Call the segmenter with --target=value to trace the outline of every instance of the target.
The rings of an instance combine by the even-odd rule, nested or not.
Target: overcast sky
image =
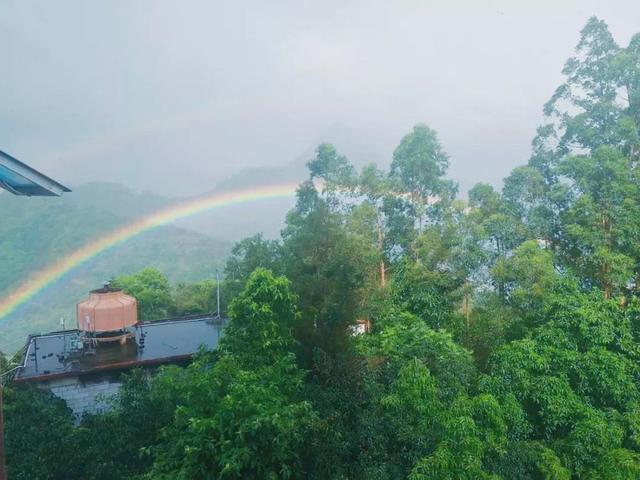
[[[450,176],[460,182],[464,191],[479,180],[497,184],[515,166],[527,161],[535,129],[541,120],[541,107],[561,80],[560,69],[571,54],[587,17],[595,14],[606,21],[619,43],[626,45],[632,34],[640,31],[640,1],[539,0],[467,1],[233,1],[52,1],[0,0],[0,148],[70,185],[102,179],[169,194],[199,193],[246,167],[290,163],[321,140],[333,141],[356,161],[388,161],[397,142],[418,121],[435,128],[451,158]]]

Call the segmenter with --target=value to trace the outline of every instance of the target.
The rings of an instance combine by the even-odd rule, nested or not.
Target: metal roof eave
[[[0,178],[0,186],[17,195],[36,196],[59,196],[63,193],[72,191],[69,188],[57,182],[8,154],[0,150],[0,167],[3,167],[26,180],[30,185],[16,185],[12,184],[6,178],[4,181]]]

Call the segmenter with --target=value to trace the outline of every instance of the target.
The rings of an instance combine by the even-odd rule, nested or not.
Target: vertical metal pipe
[[[38,355],[37,340],[37,336],[35,336],[33,337],[34,349],[34,355],[35,355],[34,360],[35,366],[34,364],[35,370],[35,372],[38,373]]]
[[[219,319],[221,318],[220,309],[220,279],[219,272],[220,271],[216,270],[216,279],[217,299],[217,313],[216,318]]]

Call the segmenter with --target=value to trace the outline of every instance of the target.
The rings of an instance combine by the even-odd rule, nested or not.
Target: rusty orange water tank
[[[77,305],[77,315],[78,329],[82,331],[93,332],[97,333],[123,330],[137,324],[137,300],[120,290],[107,285],[103,288],[91,291],[89,297],[84,301]]]

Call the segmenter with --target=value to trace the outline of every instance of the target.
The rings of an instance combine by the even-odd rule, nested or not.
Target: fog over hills
[[[361,167],[368,163],[374,163],[386,167],[390,162],[391,152],[387,152],[379,142],[368,137],[365,132],[340,125],[334,125],[290,160],[273,166],[246,168],[219,182],[211,192],[230,191],[258,186],[288,183],[300,183],[308,178],[307,162],[314,157],[316,147],[322,143],[331,143],[357,167]],[[258,233],[263,233],[266,237],[273,238],[278,235],[286,213],[294,204],[294,199],[271,199],[253,203],[226,207],[178,221],[177,225],[215,236],[217,238],[234,241]]]
[[[186,3],[169,1],[108,3],[11,1],[0,4],[0,46],[5,72],[0,78],[0,92],[10,92],[0,104],[0,145],[5,151],[37,167],[66,184],[79,185],[96,180],[117,182],[139,191],[149,190],[167,196],[189,196],[212,190],[224,180],[246,169],[283,166],[320,141],[332,141],[350,157],[355,156],[332,127],[341,124],[370,160],[387,161],[400,138],[420,121],[437,130],[451,158],[451,175],[460,181],[463,192],[479,180],[495,184],[529,155],[529,143],[541,118],[541,107],[561,79],[560,67],[572,50],[576,33],[591,14],[606,18],[621,43],[636,31],[638,7],[627,1],[516,2],[504,0],[488,2],[300,2],[229,4],[196,0]]]
[[[223,180],[212,189],[195,195],[170,197],[148,190],[137,193],[128,186],[112,182],[92,182],[74,186],[73,192],[60,198],[20,198],[2,194],[0,217],[7,219],[0,224],[0,260],[5,267],[0,272],[0,296],[6,296],[14,289],[56,261],[121,226],[172,205],[217,192],[244,190],[266,185],[303,182],[308,176],[306,162],[313,157],[316,145],[331,140],[359,166],[372,161],[383,162],[383,156],[372,146],[344,127],[334,127],[292,160],[279,166],[248,168]],[[0,330],[4,339],[0,349],[10,351],[18,347],[27,333],[58,328],[59,317],[74,319],[73,307],[89,290],[118,275],[129,274],[146,267],[157,267],[174,283],[212,278],[216,269],[221,269],[233,243],[245,237],[260,233],[269,238],[277,237],[283,225],[285,215],[295,202],[294,197],[286,199],[271,199],[228,206],[207,211],[142,234],[110,249],[72,271],[3,320]]]

